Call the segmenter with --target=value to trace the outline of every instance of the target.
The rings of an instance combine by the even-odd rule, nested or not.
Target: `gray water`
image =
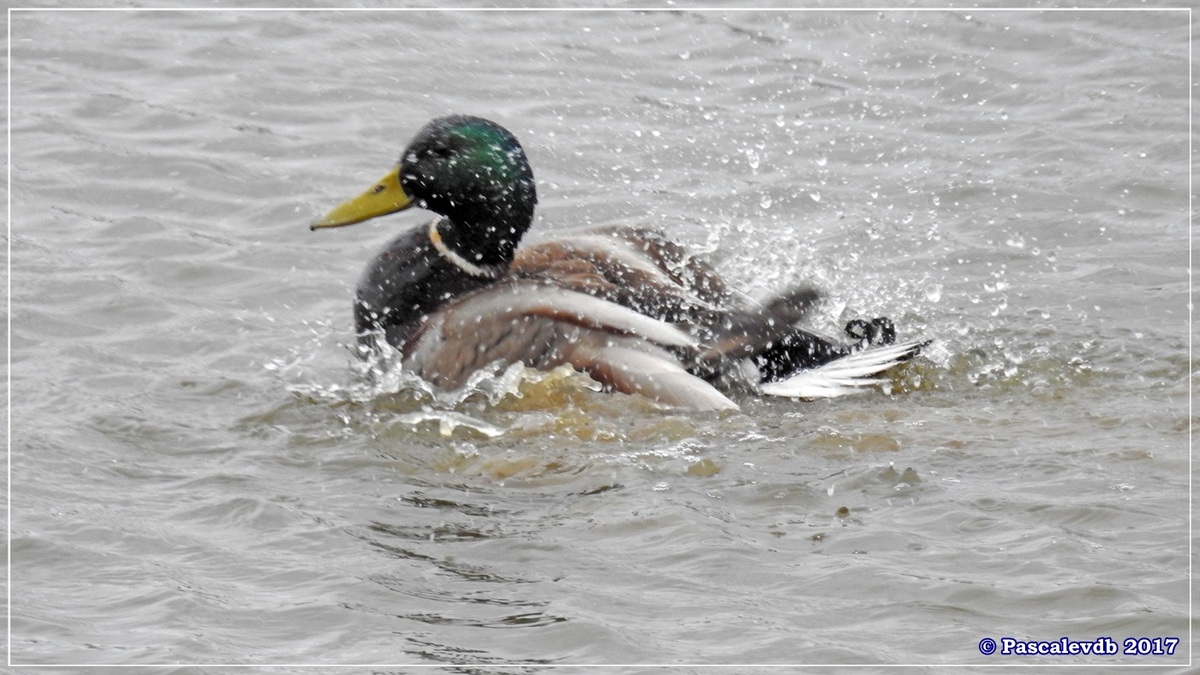
[[[175,664],[174,673],[225,671],[220,664],[348,665],[395,673],[407,665],[506,666],[489,672],[526,672],[524,665],[883,664],[1188,665],[1190,387],[1188,13],[974,10],[953,12],[194,12],[16,12],[11,15],[11,663],[16,665]],[[883,391],[831,401],[740,398],[741,412],[703,416],[595,391],[571,373],[491,379],[457,398],[429,392],[402,374],[370,379],[352,356],[351,294],[361,266],[397,230],[426,222],[416,211],[343,230],[310,233],[307,222],[383,173],[426,120],[452,112],[489,116],[516,132],[534,164],[541,201],[533,238],[587,225],[652,224],[704,254],[752,297],[807,281],[827,295],[813,326],[831,332],[855,316],[891,316],[903,336],[937,339]],[[1020,656],[980,653],[983,638],[1029,640],[1180,637],[1175,655]]]

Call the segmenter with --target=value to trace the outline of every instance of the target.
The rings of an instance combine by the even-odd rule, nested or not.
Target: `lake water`
[[[460,672],[532,672],[527,664],[673,666],[779,664],[1170,665],[1182,673],[1190,662],[1190,409],[1189,16],[1187,11],[259,12],[227,11],[14,11],[11,24],[11,505],[11,664],[62,665],[30,672],[77,672],[76,665],[165,664],[164,673],[224,672],[222,665],[363,666],[362,672],[407,672],[405,666],[443,664]],[[699,415],[592,390],[585,378],[565,373],[488,380],[464,397],[431,394],[403,375],[368,378],[352,354],[351,297],[361,267],[389,237],[428,218],[414,211],[344,230],[309,232],[310,220],[380,175],[428,118],[465,112],[499,120],[520,138],[534,165],[541,200],[532,238],[588,225],[652,224],[707,255],[735,285],[754,297],[806,281],[826,292],[813,327],[834,332],[851,317],[889,315],[902,336],[937,339],[882,392],[818,402],[740,397],[741,412]],[[1026,641],[1179,638],[1174,654],[1041,656],[987,654],[985,638]]]

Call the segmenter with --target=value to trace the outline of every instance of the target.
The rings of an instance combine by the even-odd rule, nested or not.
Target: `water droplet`
[[[819,192],[810,192],[809,195],[812,200],[816,202],[820,202],[821,198],[821,196]]]
[[[760,164],[760,159],[757,153],[751,149],[746,149],[745,152],[747,159],[747,163],[752,170],[756,170]]]
[[[940,301],[943,289],[941,285],[936,283],[930,283],[925,288],[925,294],[927,299],[931,302],[936,303]]]
[[[773,204],[771,197],[766,195],[763,195],[760,201],[760,208],[764,209],[768,209]]]

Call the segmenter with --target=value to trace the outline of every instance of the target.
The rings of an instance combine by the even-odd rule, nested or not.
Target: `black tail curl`
[[[894,343],[896,339],[896,332],[893,322],[887,317],[873,318],[870,322],[862,319],[854,319],[847,323],[845,330],[848,336],[855,340],[858,348],[864,348],[873,345],[889,345]]]

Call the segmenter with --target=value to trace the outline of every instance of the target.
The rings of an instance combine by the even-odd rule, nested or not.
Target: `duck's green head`
[[[477,117],[457,115],[435,119],[422,128],[402,154],[398,165],[364,193],[336,207],[323,218],[311,224],[313,229],[349,225],[418,205],[446,217],[437,225],[437,232],[448,247],[472,263],[483,265],[508,264],[521,238],[532,222],[537,197],[532,170],[519,143],[511,133],[496,123]]]

